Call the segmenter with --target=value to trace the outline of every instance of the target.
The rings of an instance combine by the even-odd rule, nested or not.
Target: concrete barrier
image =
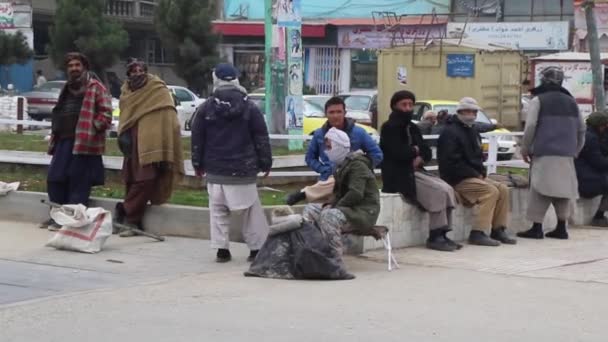
[[[393,247],[398,248],[423,245],[428,236],[428,214],[403,201],[400,195],[388,194],[381,194],[381,209],[378,225],[387,226],[390,230]],[[151,206],[145,215],[144,224],[149,231],[162,235],[209,239],[209,208],[172,205]],[[46,194],[19,191],[0,198],[0,219],[37,223],[48,219],[48,210],[39,201],[46,198]],[[528,189],[511,189],[511,221],[509,227],[511,234],[530,228],[531,223],[524,218],[528,204]],[[462,241],[466,239],[472,227],[472,220],[477,208],[467,208],[460,206],[454,210],[453,231],[449,234],[455,241]],[[570,225],[588,225],[599,205],[599,198],[589,200],[581,200],[576,203]],[[378,242],[372,239],[350,236],[346,242],[349,253],[356,254],[370,250],[383,248],[382,242]],[[118,200],[93,198],[90,206],[101,207],[113,211]],[[235,217],[231,231],[231,241],[243,242],[240,226],[241,220]],[[550,209],[545,219],[544,225],[547,230],[552,229],[557,221],[554,210]],[[265,212],[268,218],[275,207],[265,207]],[[294,209],[301,213],[303,205]]]

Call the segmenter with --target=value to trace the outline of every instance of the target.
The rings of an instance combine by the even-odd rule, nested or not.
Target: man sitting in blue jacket
[[[351,151],[355,151],[359,150],[363,151],[372,162],[374,168],[380,164],[383,158],[383,154],[379,146],[363,128],[356,126],[354,120],[346,118],[346,106],[344,100],[338,97],[333,97],[326,102],[325,107],[325,114],[327,118],[327,122],[313,133],[313,137],[308,148],[305,160],[308,166],[315,171],[320,174],[319,181],[314,185],[306,187],[300,191],[288,195],[286,201],[287,205],[294,205],[299,202],[305,200],[309,202],[329,202],[328,199],[332,196],[335,182],[332,175],[334,171],[335,167],[330,161],[324,151],[325,137],[326,133],[333,127],[342,130],[349,136],[351,144]]]
[[[603,195],[601,203],[591,223],[592,226],[604,227],[608,227],[608,220],[604,214],[608,209],[608,158],[602,150],[602,138],[606,135],[608,128],[608,115],[604,113],[596,112],[590,115],[587,119],[587,129],[584,146],[577,158],[575,160],[575,166],[577,175],[579,194],[581,198],[592,198]]]

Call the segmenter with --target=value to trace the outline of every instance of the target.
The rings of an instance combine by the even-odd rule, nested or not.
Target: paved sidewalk
[[[104,252],[94,255],[56,251],[42,246],[51,234],[28,225],[0,221],[0,342],[12,342],[183,341],[282,341],[485,341],[500,342],[525,341],[606,342],[605,319],[608,314],[608,230],[573,230],[571,241],[519,241],[519,245],[490,248],[467,246],[458,253],[442,253],[413,248],[396,251],[403,268],[390,273],[386,271],[385,253],[381,251],[346,260],[349,269],[357,275],[356,280],[336,282],[289,281],[246,278],[241,275],[247,267],[245,246],[234,245],[235,262],[223,265],[216,264],[206,241],[170,238],[164,243],[156,243],[144,238],[126,239],[111,237]]]

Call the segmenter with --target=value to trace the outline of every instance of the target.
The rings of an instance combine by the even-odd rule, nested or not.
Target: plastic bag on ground
[[[106,241],[112,234],[112,216],[110,212],[102,208],[87,208],[82,205],[66,205],[59,208],[55,208],[51,210],[51,218],[62,227],[51,239],[47,244],[47,246],[59,249],[88,253],[97,253],[101,251]]]
[[[15,182],[11,183],[0,182],[0,196],[4,196],[8,194],[9,192],[13,191],[17,191],[20,185],[20,183],[19,182]]]
[[[347,272],[341,258],[334,256],[328,243],[317,226],[312,223],[304,221],[300,228],[271,236],[267,240],[249,269],[244,275],[248,276],[281,279],[337,280],[352,279],[352,275]]]

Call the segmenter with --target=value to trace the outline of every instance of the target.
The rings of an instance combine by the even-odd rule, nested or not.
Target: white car
[[[192,116],[201,104],[205,103],[205,99],[202,99],[195,94],[186,87],[176,86],[169,85],[168,87],[179,101],[181,103],[182,111],[178,110],[178,118],[183,131],[189,129],[188,125],[186,125],[190,120]]]

